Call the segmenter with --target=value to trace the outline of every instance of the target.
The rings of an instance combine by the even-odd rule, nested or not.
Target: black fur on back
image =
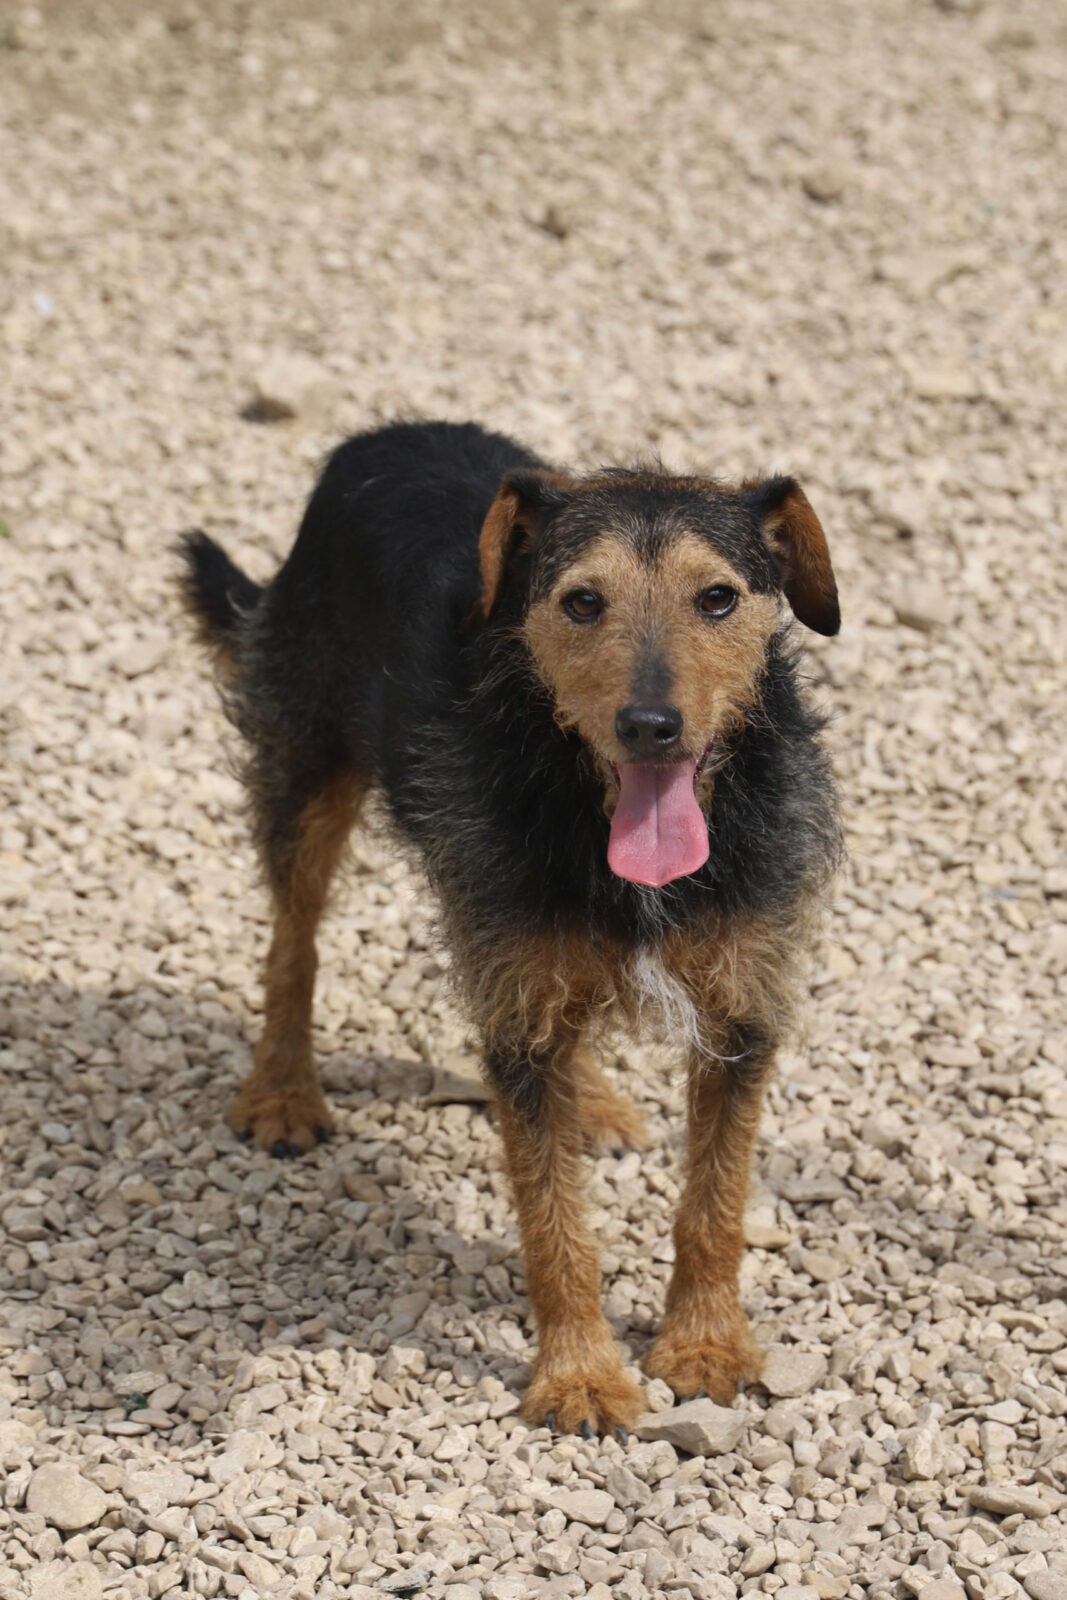
[[[832,784],[819,739],[820,719],[802,700],[788,627],[775,636],[769,649],[761,698],[713,786],[710,859],[698,872],[656,891],[617,878],[608,867],[603,791],[580,738],[560,729],[516,631],[529,587],[514,584],[490,623],[463,628],[479,594],[477,535],[504,474],[543,463],[512,441],[474,424],[397,423],[350,439],[331,456],[311,498],[293,550],[272,583],[261,592],[202,534],[187,539],[188,587],[207,636],[232,643],[234,669],[226,708],[252,747],[248,775],[264,826],[282,831],[323,782],[348,767],[373,775],[401,835],[417,848],[449,916],[460,914],[486,932],[515,923],[648,943],[672,927],[766,911],[788,913],[822,884],[836,863],[839,846]],[[640,521],[643,489],[617,475]],[[773,569],[759,565],[752,578],[761,588],[772,585]]]

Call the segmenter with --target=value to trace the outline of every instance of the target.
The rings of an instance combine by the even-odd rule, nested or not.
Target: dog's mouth
[[[710,847],[707,822],[696,797],[696,785],[709,759],[711,744],[699,760],[687,758],[669,763],[612,763],[612,771],[620,790],[612,815],[607,859],[610,868],[620,878],[656,889],[698,870],[709,859]]]

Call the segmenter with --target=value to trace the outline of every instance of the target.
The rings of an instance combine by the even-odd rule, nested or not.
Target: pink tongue
[[[694,795],[696,761],[689,760],[665,766],[632,763],[620,765],[620,796],[612,818],[607,863],[617,876],[643,885],[659,887],[698,870],[708,858],[710,851],[707,824]]]

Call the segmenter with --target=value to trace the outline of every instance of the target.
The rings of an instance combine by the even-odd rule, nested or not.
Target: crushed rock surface
[[[420,1594],[452,1600],[777,1594],[780,1600],[1055,1600],[1067,1592],[1067,1142],[1064,543],[1067,15],[1050,0],[724,0],[719,4],[373,6],[369,0],[57,3],[1,15],[0,738],[0,1594],[49,1600]],[[340,1133],[309,1159],[283,1165],[232,1140],[221,1114],[254,1039],[266,921],[211,682],[175,611],[169,544],[179,528],[202,522],[260,577],[287,548],[318,461],[334,439],[399,410],[487,421],[577,465],[649,455],[733,477],[776,468],[799,475],[828,528],[844,599],[846,630],[809,656],[846,799],[850,850],[802,1044],[784,1060],[760,1138],[743,1290],[775,1374],[695,1456],[662,1438],[586,1441],[526,1428],[516,1412],[533,1345],[511,1213],[486,1108],[453,1081],[474,1068],[419,878],[375,841],[358,843],[350,883],[323,937],[316,1038]],[[652,1152],[594,1163],[590,1205],[604,1251],[606,1305],[633,1362],[648,1345],[668,1282],[682,1112],[678,1073],[656,1053],[626,1046],[616,1067],[658,1135]]]

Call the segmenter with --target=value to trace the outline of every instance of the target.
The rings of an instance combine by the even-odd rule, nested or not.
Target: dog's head
[[[507,475],[485,520],[480,543],[482,588],[478,614],[486,623],[500,612],[517,626],[538,676],[552,697],[558,723],[577,732],[592,754],[605,782],[605,807],[612,819],[608,864],[621,877],[657,887],[699,869],[709,854],[706,812],[714,772],[748,713],[757,706],[769,645],[781,626],[782,597],[802,623],[823,634],[836,634],[840,622],[835,582],[823,529],[801,489],[792,478],[778,477],[733,488],[703,480],[621,469],[578,480],[524,469]]]

